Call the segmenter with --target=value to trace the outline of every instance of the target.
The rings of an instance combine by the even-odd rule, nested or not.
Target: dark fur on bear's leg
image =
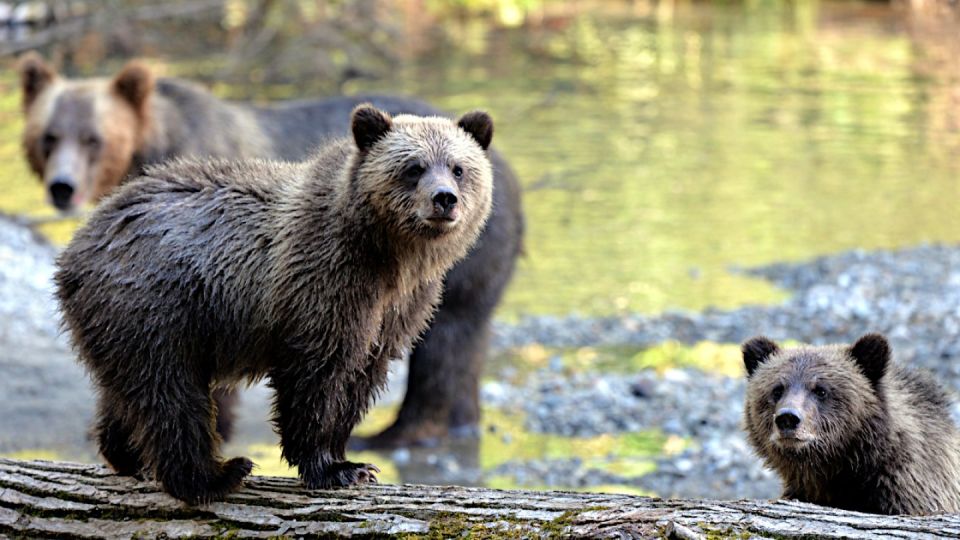
[[[239,486],[252,469],[253,463],[245,458],[234,458],[225,463],[210,458],[220,441],[212,431],[213,419],[208,397],[205,404],[202,390],[182,394],[171,388],[170,396],[183,395],[182,407],[170,400],[165,400],[165,408],[172,416],[154,419],[144,416],[145,423],[132,427],[101,400],[95,432],[101,454],[118,474],[140,477],[145,467],[151,468],[170,494],[193,505],[222,499]],[[181,438],[173,450],[156,456],[152,449],[158,439],[166,443],[175,441],[179,434]],[[137,436],[145,452],[146,463],[138,451],[134,441]]]
[[[98,420],[94,430],[98,446],[103,457],[118,474],[126,476],[140,476],[144,465],[137,450],[132,447],[132,432],[120,417],[116,416],[102,401],[98,405]]]
[[[224,442],[229,441],[233,433],[236,414],[235,409],[239,400],[237,391],[227,388],[218,388],[213,391],[213,398],[216,405],[216,431]]]
[[[108,406],[102,398],[98,404],[97,421],[94,432],[100,452],[114,470],[120,475],[142,477],[144,462],[139,452],[133,445],[134,431],[123,418],[116,413],[116,404]],[[238,458],[226,463],[220,476],[219,485],[213,487],[212,492],[230,493],[250,471],[252,463],[244,458]],[[236,401],[236,394],[232,389],[213,392],[213,399],[217,403],[218,413],[216,417],[217,432],[222,438],[225,430],[222,420],[226,418],[232,421],[233,416],[230,408]],[[229,423],[225,431],[229,434]],[[215,446],[220,441],[214,441]],[[118,396],[113,396],[115,401]],[[241,475],[234,479],[237,474]]]
[[[205,384],[192,382],[182,373],[177,375],[159,376],[165,381],[162,392],[146,392],[131,404],[134,411],[141,411],[135,434],[137,446],[143,449],[146,463],[167,492],[173,496],[190,504],[202,504],[220,500],[240,486],[244,478],[251,472],[254,463],[242,457],[223,462],[219,456],[219,438],[214,428],[215,422],[212,396]],[[161,416],[155,411],[165,411]]]
[[[471,355],[462,369],[462,373],[454,378],[455,392],[448,422],[450,436],[455,438],[478,437],[481,412],[480,407],[480,379],[485,365],[488,352],[489,328],[484,328],[478,331],[477,339],[478,343],[473,350],[466,353]]]
[[[373,385],[380,381],[370,379],[366,374],[358,375],[338,366],[327,366],[314,372],[309,380],[305,380],[302,369],[273,370],[269,383],[275,390],[274,421],[280,433],[283,456],[290,464],[298,467],[299,475],[309,489],[327,489],[363,483],[375,483],[378,468],[371,464],[349,462],[345,460],[345,445],[350,433],[366,411]],[[303,421],[305,411],[316,411],[311,417],[319,419],[318,423],[307,425]],[[343,401],[335,398],[339,395],[350,396],[349,406],[344,410]],[[301,384],[306,388],[323,388],[321,392],[300,390]],[[296,366],[299,362],[291,361],[289,366]]]

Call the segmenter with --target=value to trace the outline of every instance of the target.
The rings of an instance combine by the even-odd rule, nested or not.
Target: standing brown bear
[[[345,442],[385,381],[388,360],[399,356],[424,329],[440,297],[443,277],[451,265],[466,255],[484,226],[492,205],[492,172],[486,153],[492,137],[492,120],[483,112],[467,114],[456,123],[440,117],[389,116],[371,106],[360,106],[352,113],[352,138],[331,142],[312,159],[300,164],[260,161],[178,161],[151,168],[104,201],[59,258],[55,282],[67,327],[100,392],[96,434],[102,454],[121,475],[151,471],[171,495],[192,504],[220,499],[237,487],[253,466],[247,458],[220,459],[210,389],[266,377],[275,392],[275,419],[284,456],[309,488],[327,488],[374,480],[375,466],[345,461]]]
[[[948,396],[936,382],[921,373],[890,363],[891,349],[883,335],[869,333],[850,346],[803,347],[783,350],[765,337],[754,338],[743,344],[743,356],[748,378],[744,421],[750,442],[763,461],[780,475],[785,487],[783,497],[850,510],[884,514],[928,514],[960,511],[960,434],[951,419]]]
[[[260,106],[218,99],[202,87],[181,79],[156,77],[149,67],[134,60],[110,78],[71,79],[61,75],[36,53],[27,53],[19,61],[25,123],[23,150],[32,169],[43,183],[50,202],[64,212],[86,202],[95,202],[113,191],[125,179],[142,173],[144,167],[175,157],[187,156],[238,159],[262,158],[301,161],[308,158],[319,140],[347,135],[350,112],[360,103],[369,102],[390,114],[437,115],[441,112],[424,102],[395,96],[346,96],[315,100],[303,100]],[[512,275],[521,247],[523,228],[519,183],[505,159],[492,148],[489,153],[495,185],[493,211],[473,250],[447,273],[442,303],[428,332],[411,352],[407,392],[395,423],[381,434],[358,442],[363,447],[387,447],[429,443],[453,433],[475,433],[479,418],[479,378],[486,355],[491,317]],[[220,431],[226,436],[230,432],[229,394],[221,390]]]

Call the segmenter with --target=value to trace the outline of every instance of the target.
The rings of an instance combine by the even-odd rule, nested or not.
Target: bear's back
[[[900,456],[918,461],[929,459],[934,463],[925,463],[930,475],[953,479],[955,508],[960,511],[960,431],[952,415],[953,399],[944,388],[927,372],[894,364],[888,376],[888,410],[898,429],[913,436],[917,444],[916,451],[920,456]]]
[[[874,466],[878,489],[864,494],[881,512],[895,514],[923,514],[960,511],[960,434],[951,414],[951,398],[943,388],[926,372],[891,362],[882,382],[887,436],[877,441],[867,440],[861,441],[866,453],[874,453],[878,458]]]
[[[199,247],[202,252],[217,253],[216,244],[242,239],[249,245],[260,229],[269,229],[270,214],[282,199],[283,191],[302,176],[303,165],[258,160],[230,161],[216,160],[175,160],[161,165],[149,167],[144,175],[127,182],[96,209],[87,224],[79,232],[64,253],[92,247],[122,258],[148,247],[153,251],[142,255],[163,263],[155,256],[169,248],[183,258],[191,255],[191,247]]]
[[[897,391],[909,397],[911,405],[926,414],[933,416],[941,416],[949,421],[952,399],[941,385],[926,371],[910,368],[896,363],[891,366],[889,375],[895,383]],[[949,425],[955,425],[951,420]]]
[[[278,156],[273,140],[262,128],[254,110],[247,106],[218,99],[203,88],[191,82],[179,79],[159,79],[157,83],[153,116],[154,130],[141,157],[145,164],[158,163],[170,157],[195,156],[231,158],[272,158]]]
[[[229,162],[180,160],[149,169],[146,175],[128,182],[102,203],[60,256],[55,278],[66,322],[85,343],[76,343],[82,351],[121,350],[130,355],[147,354],[155,335],[179,335],[186,345],[203,343],[214,348],[242,348],[247,329],[258,326],[258,294],[265,289],[270,276],[272,244],[275,238],[273,216],[286,184],[296,182],[304,166],[264,161]],[[121,337],[130,344],[120,348],[100,347]],[[108,360],[101,354],[82,355],[115,364],[124,364],[121,358]],[[234,343],[218,343],[215,336],[233,336]],[[101,310],[104,299],[109,299],[111,310]]]

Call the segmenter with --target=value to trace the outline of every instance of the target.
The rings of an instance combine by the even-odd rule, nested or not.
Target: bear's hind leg
[[[220,440],[215,430],[214,408],[209,389],[204,385],[194,385],[170,376],[162,391],[148,393],[150,398],[139,404],[141,408],[134,441],[142,449],[146,463],[169,494],[189,504],[201,504],[221,500],[241,486],[244,478],[252,471],[253,463],[248,459],[240,457],[223,462],[219,455],[218,448]]]
[[[239,398],[238,393],[235,389],[229,388],[217,388],[213,390],[213,398],[216,405],[216,431],[224,442],[229,441],[233,433],[236,415],[235,411]]]
[[[119,405],[117,401],[111,400],[111,404],[107,403],[107,399],[101,397],[98,401],[97,421],[94,432],[101,454],[108,463],[118,474],[126,476],[139,476],[143,468],[143,462],[138,451],[132,445],[132,431],[123,419],[123,412],[118,409]]]

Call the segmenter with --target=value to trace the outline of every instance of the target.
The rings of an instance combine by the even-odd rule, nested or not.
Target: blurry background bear
[[[960,7],[943,1],[694,2],[621,0],[152,0],[50,1],[0,3],[0,147],[0,249],[0,454],[100,462],[86,433],[94,403],[87,377],[64,341],[52,300],[52,258],[70,239],[82,219],[56,209],[91,197],[142,163],[166,154],[217,153],[289,158],[306,154],[318,133],[344,133],[349,106],[365,95],[389,96],[380,105],[460,112],[482,106],[496,121],[497,184],[522,183],[523,242],[518,201],[498,186],[495,213],[506,217],[451,278],[444,306],[410,362],[394,362],[393,384],[355,432],[355,449],[425,443],[380,454],[351,450],[349,460],[378,463],[381,481],[593,489],[732,499],[779,496],[782,482],[752,451],[741,425],[746,384],[739,343],[760,333],[782,345],[852,343],[869,331],[886,335],[899,363],[933,372],[952,398],[960,383],[960,249],[960,215],[954,210],[960,194]],[[257,386],[244,394],[228,454],[251,456],[262,474],[289,474],[266,418],[267,394]],[[31,50],[40,56],[26,62],[24,93],[17,61]]]

